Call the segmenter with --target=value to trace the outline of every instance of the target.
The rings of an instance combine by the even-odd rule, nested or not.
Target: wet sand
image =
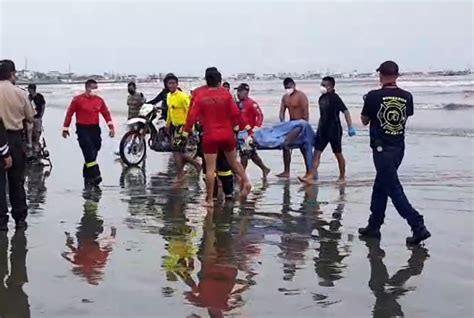
[[[410,234],[409,228],[390,205],[380,241],[363,241],[357,237],[357,228],[365,225],[374,173],[369,151],[367,132],[362,131],[357,137],[344,139],[344,150],[348,163],[348,185],[343,188],[336,187],[337,167],[329,151],[323,155],[319,185],[304,189],[295,179],[303,172],[304,166],[300,155],[295,151],[291,180],[282,182],[273,176],[281,170],[281,154],[275,151],[261,152],[263,159],[273,171],[267,184],[262,184],[255,166],[250,164],[249,172],[255,187],[246,204],[219,204],[210,216],[202,206],[204,185],[200,177],[190,175],[183,190],[171,188],[172,171],[168,154],[149,153],[145,169],[123,169],[112,154],[119,142],[105,137],[99,160],[105,180],[101,192],[83,192],[81,176],[82,155],[74,138],[64,142],[60,136],[61,110],[50,109],[46,119],[46,135],[54,166],[49,176],[41,169],[29,170],[27,183],[30,206],[29,229],[24,236],[11,230],[6,237],[0,236],[0,274],[5,282],[0,288],[0,317],[5,312],[23,317],[59,317],[206,317],[212,316],[274,317],[473,317],[473,273],[473,138],[414,134],[407,138],[407,152],[400,174],[410,201],[425,215],[426,223],[433,235],[423,247],[407,248],[403,240]]]

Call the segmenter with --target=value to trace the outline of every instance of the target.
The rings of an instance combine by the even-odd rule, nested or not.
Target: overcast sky
[[[27,56],[29,69],[66,71],[70,62],[72,71],[78,73],[111,71],[141,74],[172,71],[179,74],[201,74],[207,66],[215,65],[228,75],[237,72],[265,72],[322,70],[343,71],[373,71],[382,60],[391,59],[397,60],[403,70],[419,70],[473,67],[473,2],[441,2],[361,1],[339,2],[331,1],[293,2],[239,2],[221,1],[217,2],[107,1],[66,1],[56,2],[34,1],[29,2],[0,0],[0,57],[14,59],[21,69]]]

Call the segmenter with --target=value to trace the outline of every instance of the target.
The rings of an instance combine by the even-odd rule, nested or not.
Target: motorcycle
[[[127,121],[128,130],[122,138],[120,142],[120,146],[119,151],[121,159],[126,166],[134,166],[138,165],[144,161],[146,156],[147,146],[153,151],[162,152],[172,151],[174,138],[167,133],[166,122],[161,115],[162,109],[149,104],[145,104],[140,108],[139,117],[133,118]],[[199,135],[193,132],[190,136],[183,150],[187,154],[193,157],[197,155],[199,140]],[[149,135],[148,141],[145,139]]]

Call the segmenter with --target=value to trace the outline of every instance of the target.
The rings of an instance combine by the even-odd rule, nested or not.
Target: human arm
[[[414,106],[413,97],[410,93],[409,96],[407,100],[406,109],[407,118],[414,115]]]
[[[264,117],[263,113],[260,107],[257,103],[254,103],[253,106],[255,112],[256,122],[256,127],[261,127],[263,123]]]
[[[4,165],[4,169],[8,169],[11,168],[13,163],[12,159],[10,155],[9,148],[7,140],[7,133],[4,125],[3,120],[0,119],[0,157],[3,158]]]
[[[35,109],[31,103],[31,102],[27,94],[25,94],[27,93],[22,91],[22,94],[24,106],[24,116],[26,121],[30,123],[32,123],[34,120],[36,113]]]
[[[200,104],[198,100],[193,100],[193,102],[192,106],[189,111],[183,131],[185,135],[186,135],[192,132],[192,129],[194,125],[197,121],[200,110]]]
[[[44,98],[43,95],[39,94],[38,93],[38,97],[36,103],[35,101],[35,106],[36,114],[34,117],[38,119],[40,119],[43,117],[45,109],[45,105],[46,103]]]
[[[169,103],[168,99],[167,101],[167,104],[168,106],[166,110],[167,114],[166,119],[166,127],[168,127],[168,129],[171,125],[171,108],[173,107],[170,107]],[[168,96],[167,96],[167,99],[170,97]]]
[[[364,105],[361,114],[361,121],[364,126],[367,126],[370,122],[370,93],[364,96]]]
[[[100,112],[106,122],[109,129],[109,135],[112,139],[115,135],[115,130],[111,115],[109,110],[105,102],[102,99],[101,109],[100,107]]]
[[[348,135],[352,137],[352,136],[356,135],[356,130],[353,126],[352,120],[350,112],[343,101],[339,96],[340,95],[334,94],[336,100],[335,100],[337,107],[338,110],[344,114],[345,120],[347,124],[348,130]]]
[[[280,109],[279,116],[280,122],[286,121],[285,120],[286,106],[285,99],[284,101],[285,97],[282,97]]]
[[[78,102],[76,98],[74,98],[71,103],[66,113],[65,118],[63,125],[63,130],[62,134],[64,138],[67,138],[69,135],[69,127],[71,123],[72,119],[72,116],[76,113],[78,105]]]
[[[309,121],[309,101],[306,95],[307,94],[301,93],[301,103],[303,110],[303,119],[307,121]]]
[[[164,100],[166,96],[166,91],[163,89],[156,97],[151,100],[147,102],[146,103],[146,104],[150,104],[155,105],[160,102]]]

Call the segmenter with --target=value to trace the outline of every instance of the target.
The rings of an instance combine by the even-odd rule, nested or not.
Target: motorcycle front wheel
[[[146,146],[145,137],[137,131],[128,131],[122,138],[120,142],[120,156],[123,162],[128,166],[134,166],[138,165],[144,161],[146,154]]]

